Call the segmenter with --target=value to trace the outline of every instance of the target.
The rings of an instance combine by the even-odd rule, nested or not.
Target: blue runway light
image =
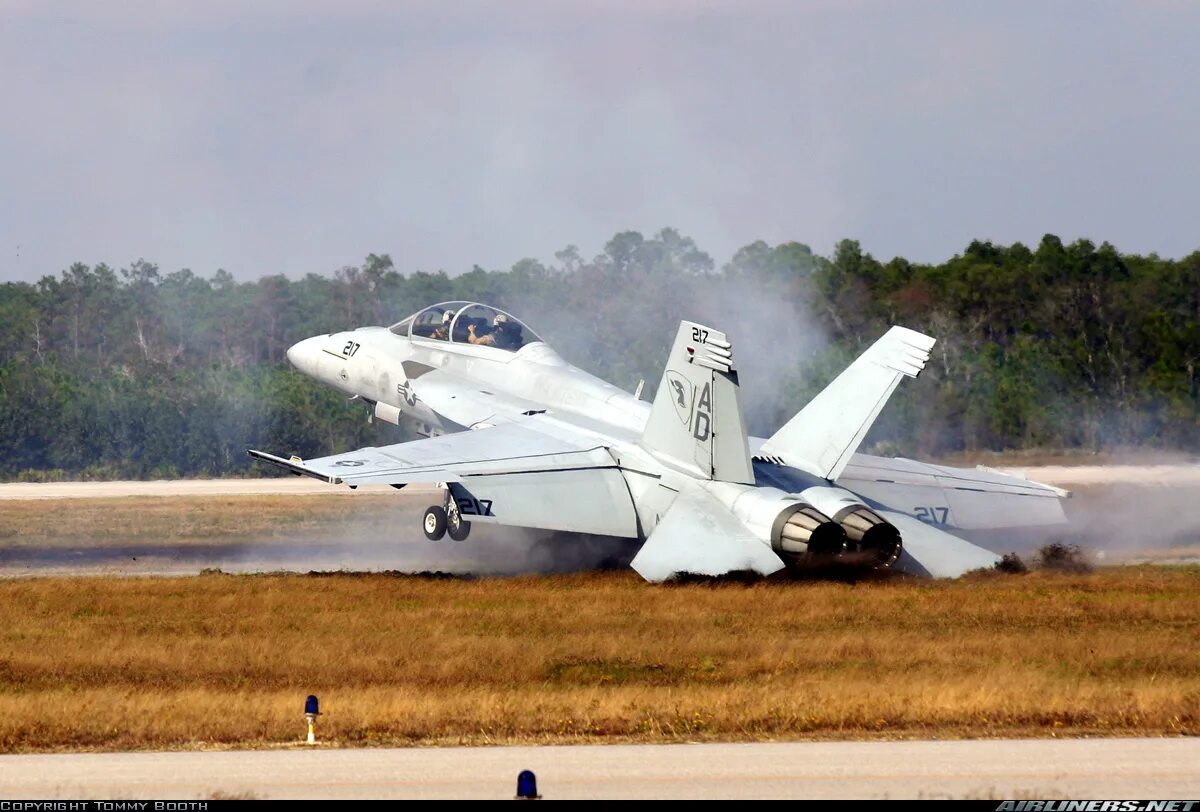
[[[517,789],[515,799],[540,799],[541,797],[537,791],[536,776],[531,770],[524,770],[518,774]]]
[[[305,707],[305,715],[320,715],[318,698],[314,695],[309,695],[306,700]]]

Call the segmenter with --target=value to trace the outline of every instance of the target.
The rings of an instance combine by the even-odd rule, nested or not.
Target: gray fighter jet
[[[250,455],[298,474],[344,485],[439,483],[445,498],[425,511],[422,526],[427,537],[465,539],[474,521],[643,540],[631,566],[650,581],[682,574],[714,575],[747,570],[766,575],[787,567],[836,562],[946,578],[995,564],[997,555],[949,532],[1064,523],[1063,490],[983,468],[963,469],[854,453],[900,380],[920,374],[936,339],[903,327],[893,327],[768,439],[747,436],[732,340],[721,331],[698,323],[681,322],[652,405],[569,364],[518,319],[493,307],[467,301],[436,304],[390,327],[369,327],[305,339],[289,349],[288,358],[299,371],[372,404],[376,419],[412,422],[424,439],[303,461],[251,450]]]

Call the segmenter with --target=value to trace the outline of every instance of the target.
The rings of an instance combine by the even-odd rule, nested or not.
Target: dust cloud
[[[1039,528],[962,533],[971,540],[999,553],[1016,552],[1024,558],[1049,542],[1076,545],[1097,563],[1150,559],[1195,561],[1200,555],[1200,481],[1200,464],[1180,465],[1178,458],[1171,458],[1171,465],[1056,466],[1044,469],[1028,468],[1023,472],[1031,479],[1067,487],[1073,495],[1063,503],[1068,524]]]
[[[70,545],[0,547],[0,577],[23,577],[33,575],[186,575],[211,570],[233,573],[295,572],[375,572],[438,573],[468,576],[564,573],[625,568],[637,552],[638,542],[613,538],[511,528],[475,523],[468,539],[458,543],[447,537],[434,543],[425,538],[419,524],[422,513],[432,496],[401,496],[396,508],[311,529],[278,534],[167,539],[162,541],[81,540]]]
[[[1200,487],[1180,485],[1142,485],[1121,484],[1078,488],[1065,507],[1071,523],[1062,539],[1095,553],[1101,552],[1124,558],[1147,552],[1160,552],[1188,547],[1200,547]]]
[[[283,543],[276,539],[252,540],[240,546],[225,564],[235,571],[270,571],[274,569],[334,571],[395,571],[409,573],[443,573],[461,575],[506,575],[564,573],[626,567],[639,547],[636,541],[606,537],[533,530],[475,523],[468,539],[457,543],[447,536],[435,543],[425,538],[419,526],[420,510],[398,509],[394,520],[352,520],[318,535],[301,536]]]

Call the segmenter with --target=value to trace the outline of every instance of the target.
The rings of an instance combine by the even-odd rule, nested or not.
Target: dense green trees
[[[295,280],[276,275],[245,284],[221,270],[207,280],[186,269],[166,274],[142,259],[122,269],[78,264],[38,282],[0,284],[0,475],[10,478],[45,470],[77,475],[139,477],[244,473],[252,470],[243,450],[250,445],[309,455],[400,439],[393,427],[368,425],[363,407],[288,370],[283,354],[291,343],[315,333],[394,321],[432,302],[459,298],[492,302],[522,317],[570,361],[629,390],[644,377],[652,394],[678,320],[702,319],[729,332],[735,343],[752,430],[768,434],[892,323],[906,324],[940,339],[927,371],[918,381],[902,387],[868,439],[868,445],[911,454],[935,454],[984,448],[1150,446],[1200,449],[1200,251],[1180,260],[1120,254],[1112,245],[1045,237],[1035,249],[976,241],[945,263],[921,266],[898,257],[884,264],[847,239],[826,259],[800,243],[749,243],[720,269],[693,241],[670,228],[648,238],[634,231],[618,234],[589,262],[572,245],[556,254],[556,266],[523,259],[507,271],[472,270],[452,278],[443,273],[399,273],[387,255],[369,255],[361,266]]]

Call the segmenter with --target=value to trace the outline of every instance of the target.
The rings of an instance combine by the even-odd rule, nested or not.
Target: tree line
[[[1119,253],[1113,246],[1046,235],[1035,248],[978,241],[939,265],[875,259],[853,240],[843,240],[827,258],[800,243],[750,243],[720,267],[691,239],[671,228],[648,237],[633,231],[618,234],[591,260],[569,245],[549,265],[527,258],[504,270],[473,269],[461,274],[399,271],[387,254],[369,254],[362,264],[297,279],[276,275],[243,282],[220,270],[207,279],[186,269],[168,273],[142,259],[123,268],[79,263],[35,283],[0,284],[0,475],[6,478],[257,475],[244,453],[247,446],[311,456],[404,439],[395,427],[368,423],[364,407],[288,369],[285,349],[303,337],[371,324],[391,324],[433,302],[458,299],[492,303],[525,321],[570,362],[631,391],[642,378],[652,396],[680,319],[699,320],[726,331],[733,342],[752,432],[767,436],[892,324],[903,324],[939,339],[925,373],[902,385],[863,445],[868,450],[924,456],[988,449],[1096,449],[1128,445],[1200,450],[1200,251],[1178,260]]]

